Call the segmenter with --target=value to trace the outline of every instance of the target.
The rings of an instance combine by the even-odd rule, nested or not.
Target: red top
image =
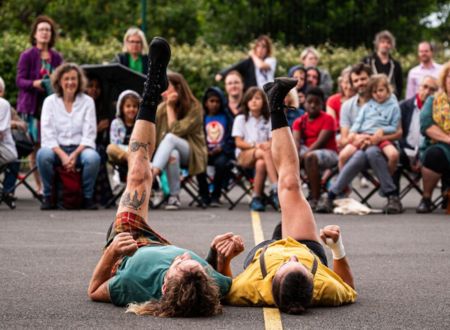
[[[335,135],[336,135],[336,131],[335,122],[332,116],[322,111],[321,111],[320,115],[312,120],[309,120],[309,114],[307,113],[303,115],[299,118],[294,121],[293,126],[293,131],[300,131],[301,137],[307,147],[309,147],[318,139],[319,133],[323,130],[328,130],[333,131],[333,135],[325,145],[324,149],[328,149],[332,150],[337,151],[337,147]]]
[[[336,115],[336,129],[338,130],[340,127],[339,120],[340,122],[340,111],[342,103],[341,100],[341,96],[343,96],[339,93],[336,93],[328,98],[326,105],[334,110]]]

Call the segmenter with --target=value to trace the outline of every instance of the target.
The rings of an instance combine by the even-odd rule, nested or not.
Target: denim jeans
[[[82,169],[82,186],[84,198],[89,199],[93,198],[94,188],[100,164],[100,157],[96,150],[89,148],[85,148],[78,157],[76,163],[76,167]],[[43,182],[44,189],[43,193],[46,198],[50,197],[52,192],[52,187],[55,170],[55,166],[59,166],[62,164],[60,158],[49,148],[42,148],[38,150],[37,157],[37,166]],[[63,151],[69,155],[78,147],[76,146],[59,146]]]
[[[3,192],[6,193],[14,193],[13,189],[15,185],[17,176],[19,172],[20,168],[20,164],[17,160],[7,165],[7,167],[4,175],[3,186]]]

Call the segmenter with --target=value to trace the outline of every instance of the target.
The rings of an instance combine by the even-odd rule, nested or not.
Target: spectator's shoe
[[[318,203],[314,211],[318,213],[333,213],[334,208],[333,204],[333,200],[328,197],[329,196],[324,196]]]
[[[316,199],[312,198],[308,201],[312,211],[315,212],[316,212],[318,205],[318,200]]]
[[[150,206],[152,209],[156,209],[160,207],[163,203],[165,201],[165,197],[163,191],[160,189],[156,190],[153,190],[152,195],[153,193],[153,195],[150,200]]]
[[[422,198],[419,204],[416,209],[416,213],[424,214],[427,213],[431,213],[432,211],[432,203],[431,199],[427,198]]]
[[[166,207],[165,205],[165,210],[176,210],[180,209],[181,205],[181,203],[178,195],[176,196],[170,196],[168,200]]]
[[[253,197],[251,202],[250,204],[250,208],[252,211],[263,212],[265,211],[265,206],[263,203],[261,198],[259,197]]]
[[[11,209],[15,209],[16,207],[16,203],[15,205],[16,200],[15,196],[11,193],[2,193],[2,195],[0,199],[0,203],[2,201]]]
[[[98,207],[96,203],[93,198],[84,198],[83,201],[83,209],[88,210],[98,210]]]
[[[143,92],[142,94],[141,107],[156,109],[161,99],[161,93],[165,91],[168,87],[167,67],[171,57],[171,50],[169,45],[166,40],[160,37],[154,37],[149,46],[149,51],[148,70]]]
[[[393,195],[388,197],[388,201],[387,204],[384,209],[384,212],[388,214],[399,214],[403,212],[403,209],[399,196]]]
[[[280,78],[276,78],[274,83],[271,82],[264,85],[263,88],[268,98],[270,109],[270,111],[284,111],[284,101],[285,97],[291,89],[295,87],[297,83],[297,80],[293,78],[288,78],[282,77]]]
[[[209,205],[209,206],[213,208],[217,208],[221,206],[222,204],[219,198],[212,197],[211,201]]]
[[[42,210],[52,210],[56,209],[56,205],[53,204],[51,198],[52,197],[45,197],[45,195],[42,199],[42,200],[40,208]]]
[[[278,211],[280,210],[280,207],[279,200],[277,192],[273,191],[272,190],[269,197],[270,201],[270,202],[274,208]]]

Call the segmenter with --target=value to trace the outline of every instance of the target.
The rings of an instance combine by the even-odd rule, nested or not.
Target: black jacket
[[[412,98],[401,101],[399,105],[400,106],[401,114],[401,119],[402,131],[403,131],[401,139],[399,141],[400,146],[402,149],[407,148],[414,149],[415,147],[416,146],[411,146],[407,143],[407,139],[406,141],[408,135],[413,113],[415,108],[415,104],[416,96],[413,96]]]

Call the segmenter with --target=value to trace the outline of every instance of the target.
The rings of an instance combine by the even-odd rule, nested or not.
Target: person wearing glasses
[[[240,306],[277,306],[283,313],[298,314],[304,312],[308,306],[336,306],[354,302],[357,295],[351,270],[344,249],[340,227],[336,225],[325,226],[318,234],[316,223],[309,204],[303,194],[299,171],[300,167],[297,150],[283,110],[283,101],[286,95],[297,83],[297,79],[285,78],[277,78],[275,82],[265,85],[264,89],[268,97],[271,111],[272,135],[271,152],[279,175],[278,190],[281,212],[281,222],[275,229],[271,240],[264,241],[253,248],[247,256],[244,263],[245,270],[234,279],[225,300],[228,304]],[[333,270],[328,267],[325,252],[320,240],[331,249],[333,256]]]
[[[139,28],[135,27],[130,27],[126,32],[124,36],[123,43],[123,52],[116,55],[112,62],[115,63],[119,63],[131,69],[132,70],[142,74],[146,74],[148,70],[148,45],[144,34]]]

